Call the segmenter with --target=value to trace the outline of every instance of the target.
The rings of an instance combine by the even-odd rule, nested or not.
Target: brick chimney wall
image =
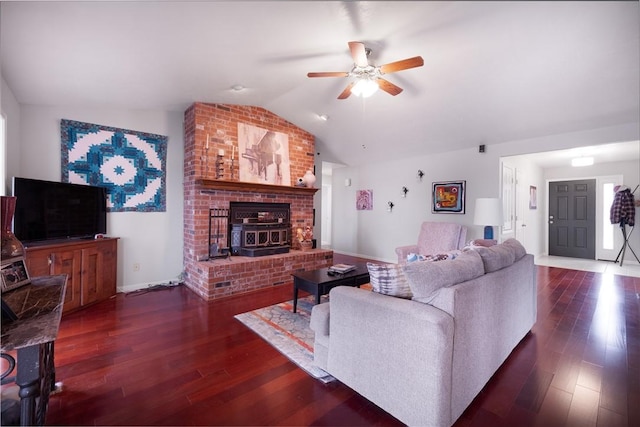
[[[195,182],[200,179],[215,180],[215,157],[220,149],[225,150],[225,160],[224,181],[238,181],[238,123],[248,124],[269,130],[288,134],[292,184],[309,169],[313,170],[314,162],[315,139],[313,135],[299,128],[276,115],[260,107],[219,104],[193,103],[185,112],[184,129],[185,154],[184,160],[184,254],[185,284],[206,299],[242,292],[242,289],[220,289],[200,261],[208,256],[209,208],[228,208],[231,201],[278,203],[289,203],[291,207],[291,222],[294,229],[313,223],[313,194],[275,194],[267,192],[253,191],[220,190],[204,187]],[[236,155],[235,167],[232,180],[229,168],[229,159],[234,146]],[[209,150],[204,149],[209,138]],[[208,153],[209,157],[206,161],[202,158]]]

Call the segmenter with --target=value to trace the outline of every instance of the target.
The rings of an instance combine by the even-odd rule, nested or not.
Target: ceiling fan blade
[[[385,74],[391,73],[407,69],[423,66],[424,62],[423,58],[420,56],[410,58],[390,63],[380,66],[380,71]]]
[[[351,53],[351,54],[355,64],[359,67],[366,67],[369,65],[368,62],[365,47],[363,43],[359,42],[350,42],[348,43]]]
[[[351,82],[343,91],[338,97],[337,99],[345,99],[349,97],[351,93],[351,89],[354,85],[354,82]]]
[[[306,75],[311,78],[314,77],[346,77],[350,74],[346,72],[310,72]]]
[[[387,80],[378,77],[377,81],[380,89],[394,96],[395,96],[402,92],[404,90],[403,89]]]

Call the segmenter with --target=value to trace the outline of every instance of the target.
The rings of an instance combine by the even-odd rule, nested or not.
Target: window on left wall
[[[6,188],[6,170],[7,172],[6,163],[6,154],[7,149],[6,144],[6,120],[4,115],[0,114],[0,195],[4,196],[8,194]]]

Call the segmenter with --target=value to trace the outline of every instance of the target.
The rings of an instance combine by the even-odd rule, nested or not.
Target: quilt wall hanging
[[[158,135],[63,119],[61,119],[61,158],[62,182],[85,184],[106,187],[108,195],[107,207],[110,212],[136,211],[141,212],[166,212],[166,168],[167,136]]]

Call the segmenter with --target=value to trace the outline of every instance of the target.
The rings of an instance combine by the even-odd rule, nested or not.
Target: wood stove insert
[[[231,250],[232,255],[237,255],[253,257],[285,253],[289,252],[291,241],[290,205],[285,203],[235,202],[230,202],[229,211],[229,219]]]

